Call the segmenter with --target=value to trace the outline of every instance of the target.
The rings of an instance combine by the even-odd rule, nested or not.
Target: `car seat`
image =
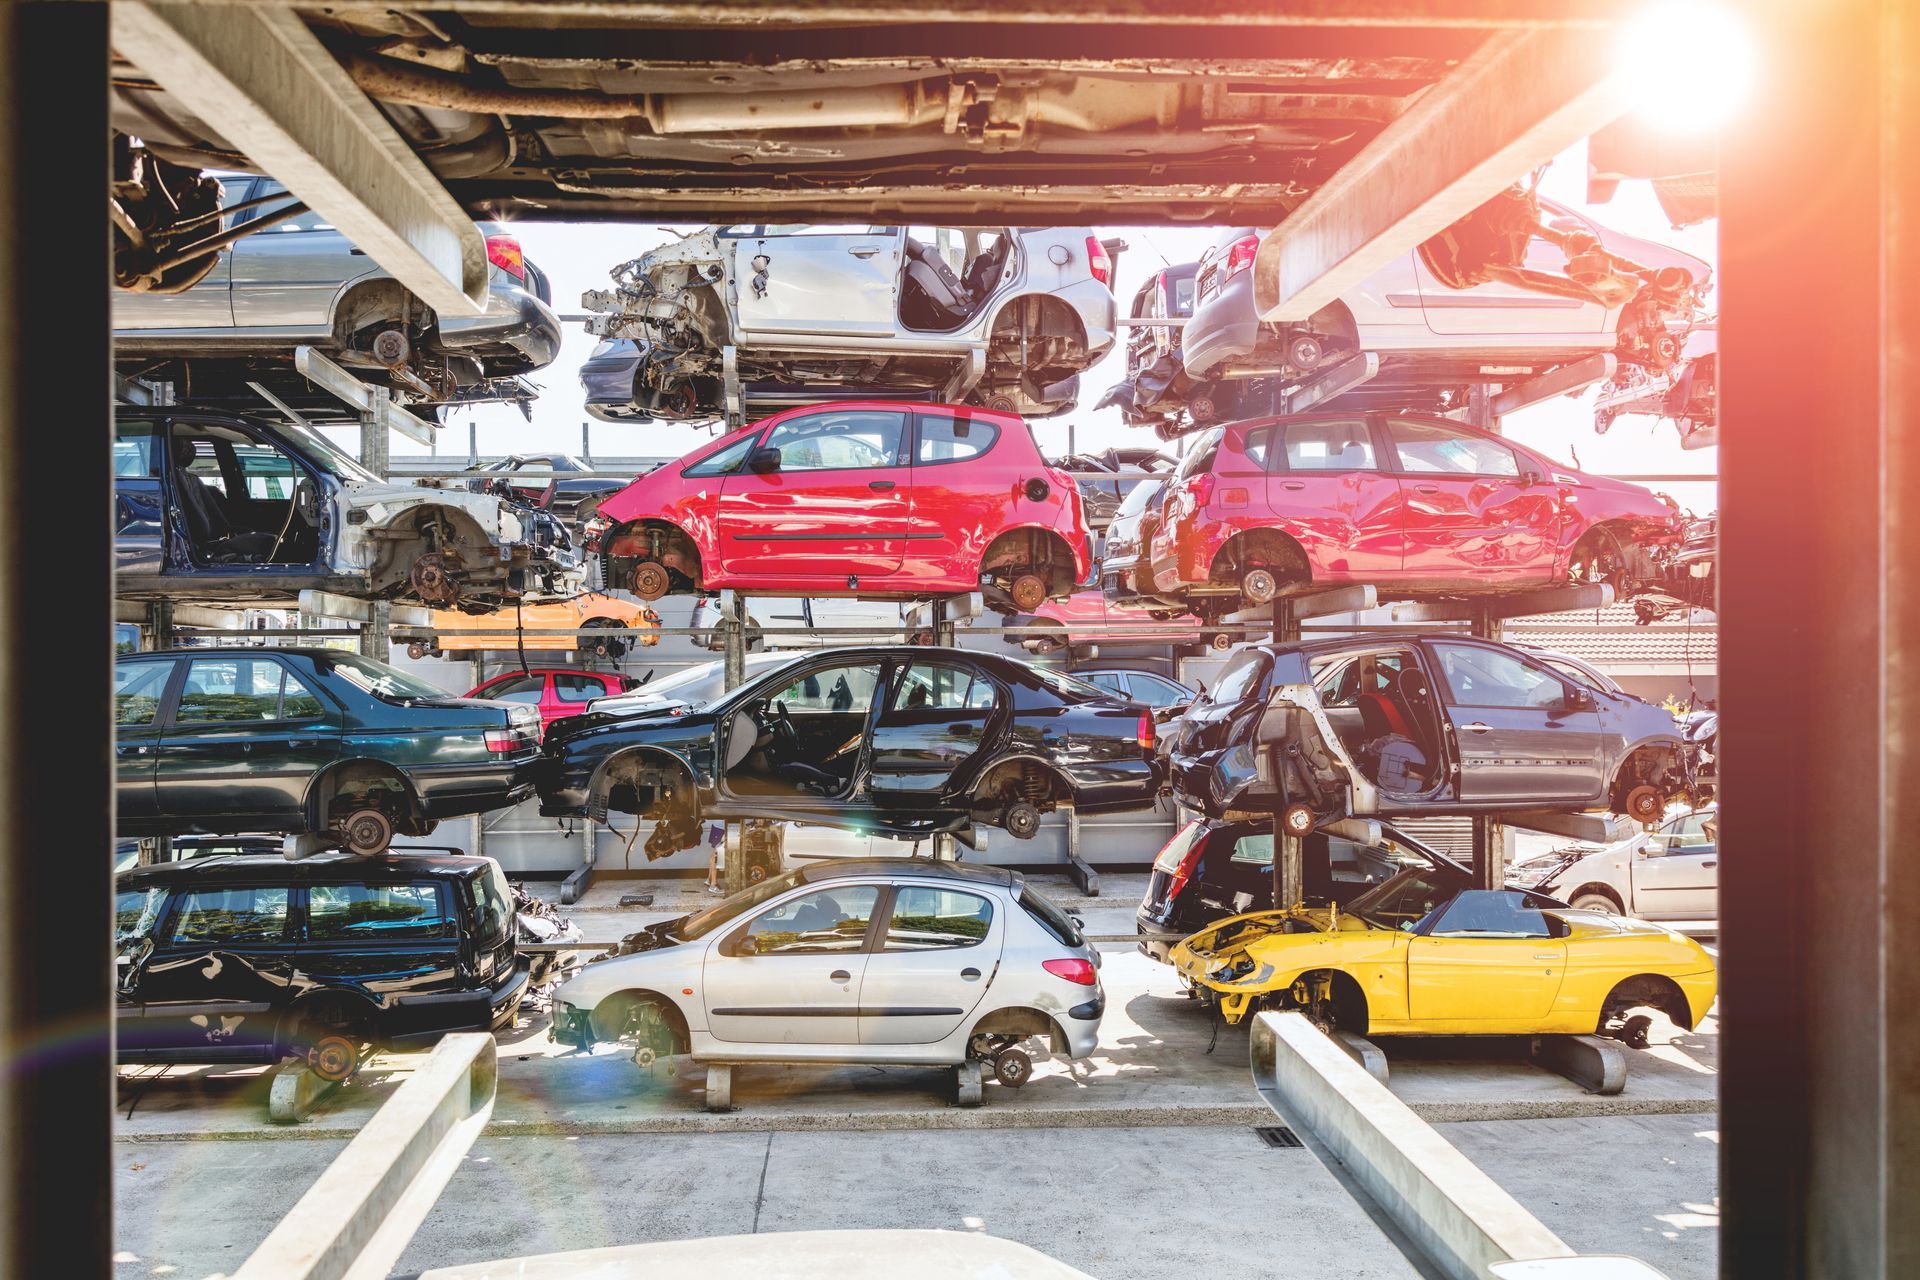
[[[968,268],[964,286],[975,302],[987,296],[997,283],[1000,272],[1008,254],[1009,238],[1003,235],[990,247],[977,256]]]
[[[273,552],[276,541],[274,535],[257,532],[236,532],[211,487],[182,466],[173,470],[174,483],[193,549],[208,563],[260,563]]]
[[[902,319],[909,327],[936,330],[952,328],[965,321],[971,310],[972,299],[967,287],[935,251],[909,236],[906,241],[906,287],[902,299]]]

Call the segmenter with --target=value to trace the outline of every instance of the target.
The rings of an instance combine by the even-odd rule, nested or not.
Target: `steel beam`
[[[297,371],[363,416],[363,429],[371,421],[372,425],[398,431],[414,441],[431,446],[435,441],[435,427],[397,405],[388,390],[367,384],[312,347],[300,346],[295,348],[295,367]],[[376,471],[384,477],[384,469]]]
[[[1588,30],[1501,31],[1384,128],[1261,242],[1254,263],[1255,306],[1264,321],[1300,322],[1573,144],[1617,118],[1631,105],[1626,77],[1615,65],[1611,49]]]
[[[112,45],[264,171],[270,173],[427,304],[450,316],[477,314],[485,305],[489,266],[484,238],[429,169],[329,53],[298,13],[284,6],[233,6],[118,0],[112,6]]]
[[[1616,356],[1608,353],[1599,353],[1559,367],[1520,383],[1515,384],[1493,395],[1490,402],[1490,415],[1496,419],[1557,397],[1577,394],[1596,383],[1612,378],[1617,366]]]
[[[1287,413],[1300,413],[1327,402],[1370,381],[1379,374],[1379,357],[1377,353],[1369,352],[1353,356],[1323,371],[1298,387],[1286,393],[1281,411]]]
[[[1611,584],[1600,583],[1554,587],[1489,597],[1479,600],[1440,600],[1397,603],[1391,606],[1391,620],[1396,623],[1460,622],[1479,623],[1546,614],[1601,608],[1615,602]]]
[[[101,1277],[112,1274],[113,959],[110,848],[113,835],[112,714],[111,365],[108,261],[108,46],[104,5],[16,2],[0,6],[0,255],[9,275],[0,295],[0,678],[0,1041],[7,1049],[0,1081],[0,1275]],[[56,601],[60,623],[49,626],[48,605]],[[55,850],[86,851],[81,857],[48,856]]]

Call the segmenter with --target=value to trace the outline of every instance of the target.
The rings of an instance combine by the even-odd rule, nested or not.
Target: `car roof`
[[[249,884],[320,884],[401,882],[422,879],[472,879],[492,865],[490,858],[441,854],[408,854],[384,858],[359,858],[338,851],[291,861],[279,855],[220,855],[144,866],[121,873],[116,879],[117,890],[149,886]]]
[[[323,656],[340,657],[345,651],[314,646],[300,647],[286,647],[237,644],[233,645],[184,647],[164,650],[146,651],[116,655],[117,660],[157,657],[237,655],[265,656],[274,655],[313,658]]]
[[[971,865],[916,856],[905,858],[880,858],[840,859],[809,864],[800,872],[799,883],[812,884],[844,878],[887,877],[904,877],[941,880],[1014,889],[1024,882],[1018,873],[1002,868]]]

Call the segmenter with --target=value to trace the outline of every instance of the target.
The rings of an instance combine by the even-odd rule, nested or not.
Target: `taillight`
[[[526,276],[523,249],[516,236],[500,234],[486,237],[487,256],[490,262],[514,278],[524,281]]]
[[[488,751],[494,753],[508,753],[517,749],[521,742],[521,737],[515,730],[504,729],[502,730],[486,730],[485,735],[485,743]]]
[[[1150,753],[1154,750],[1156,739],[1156,728],[1151,711],[1147,710],[1140,715],[1137,726],[1137,737],[1138,743],[1143,752]]]
[[[1165,901],[1170,902],[1176,899],[1196,869],[1205,841],[1195,822],[1182,830],[1155,861],[1154,869],[1168,876]],[[1179,857],[1171,859],[1166,855],[1179,848]]]
[[[1186,482],[1187,491],[1192,497],[1195,509],[1206,506],[1212,498],[1217,478],[1209,471],[1189,478]]]
[[[1229,248],[1221,275],[1222,282],[1253,266],[1261,239],[1256,234],[1239,239]]]
[[[1093,964],[1089,960],[1078,958],[1061,958],[1042,961],[1042,967],[1048,972],[1067,981],[1081,985],[1092,986],[1097,983],[1097,973]]]
[[[1101,240],[1097,236],[1089,235],[1086,240],[1087,252],[1090,272],[1097,281],[1112,288],[1112,265],[1111,260]]]

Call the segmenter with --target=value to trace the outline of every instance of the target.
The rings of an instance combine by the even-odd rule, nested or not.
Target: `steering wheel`
[[[783,701],[774,701],[769,704],[773,714],[774,724],[771,726],[776,737],[784,746],[797,749],[799,744],[797,729],[788,710]]]

